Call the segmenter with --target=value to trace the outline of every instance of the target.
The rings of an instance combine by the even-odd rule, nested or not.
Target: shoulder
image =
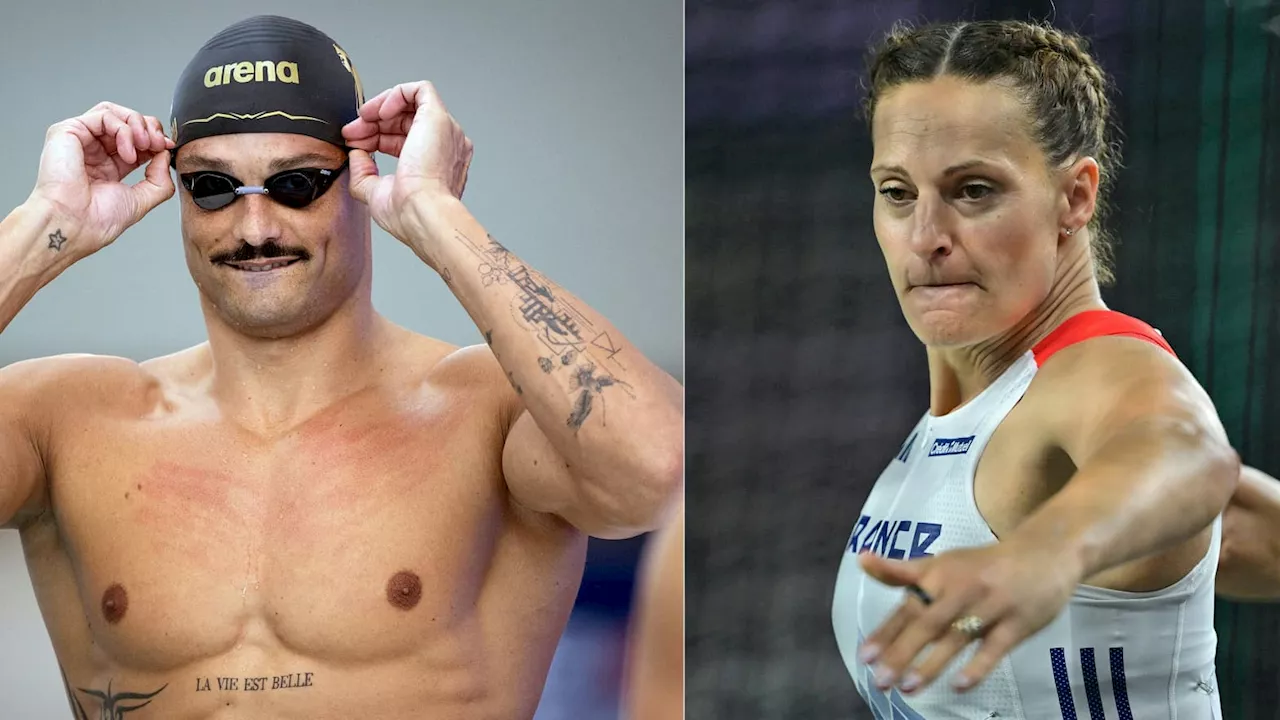
[[[142,387],[148,384],[150,377],[137,361],[121,357],[85,354],[66,354],[20,361],[0,369],[3,384],[8,392],[39,396],[43,402],[63,398],[86,402],[99,397],[117,395],[122,390]]]
[[[497,389],[508,383],[506,374],[490,347],[483,344],[458,347],[450,346],[442,353],[432,369],[432,374],[438,381],[445,382],[460,383],[486,389]]]
[[[1085,384],[1079,388],[1088,391],[1093,387],[1189,382],[1194,383],[1194,379],[1174,354],[1172,349],[1156,329],[1142,320],[1116,311],[1103,309],[1083,311],[1066,318],[1036,345],[1034,352],[1040,367],[1036,381],[1041,385],[1052,383]]]
[[[400,359],[395,362],[402,366],[414,387],[432,394],[444,393],[450,396],[465,397],[467,406],[475,411],[489,409],[506,425],[510,424],[523,406],[507,374],[489,346],[482,344],[460,346],[417,334],[408,333],[398,342]]]
[[[1098,396],[1108,397],[1128,393],[1159,394],[1186,389],[1199,389],[1198,382],[1178,358],[1163,348],[1145,339],[1123,335],[1107,335],[1089,338],[1068,346],[1047,359],[1038,371],[1035,384],[1052,391],[1059,401],[1068,404],[1097,401]]]
[[[464,388],[469,392],[500,396],[509,401],[517,398],[512,379],[488,344],[476,344],[464,346],[452,345],[438,341],[430,341],[429,349],[423,354],[420,366],[428,370],[428,380],[435,386],[450,386]]]
[[[40,442],[50,449],[55,439],[81,427],[88,418],[120,415],[137,416],[147,413],[161,396],[159,383],[135,361],[120,357],[83,354],[68,354],[20,361],[0,369],[0,420],[20,421],[34,437],[43,438]]]
[[[1187,427],[1194,426],[1215,436],[1223,432],[1211,399],[1188,369],[1170,352],[1144,339],[1126,336],[1099,336],[1084,340],[1063,349],[1048,359],[1040,369],[1027,394],[1042,422],[1063,447],[1092,447],[1106,440],[1111,433],[1138,423],[1153,422],[1170,422]]]

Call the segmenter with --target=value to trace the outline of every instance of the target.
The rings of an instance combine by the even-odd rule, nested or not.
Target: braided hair
[[[1091,156],[1099,163],[1100,179],[1097,208],[1090,223],[1092,256],[1099,285],[1108,285],[1114,280],[1111,241],[1102,226],[1107,210],[1105,199],[1119,163],[1119,146],[1110,139],[1109,80],[1097,62],[1090,56],[1085,38],[1045,25],[1019,21],[984,21],[926,25],[916,29],[904,23],[897,24],[872,51],[867,64],[867,94],[863,107],[865,119],[870,127],[878,102],[895,87],[947,75],[979,83],[995,80],[1007,80],[1026,106],[1034,139],[1044,152],[1050,167],[1061,167],[1081,157]]]

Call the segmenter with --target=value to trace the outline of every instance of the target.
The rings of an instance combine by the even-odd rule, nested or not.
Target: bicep
[[[502,464],[506,484],[513,500],[529,510],[558,516],[586,534],[603,539],[626,539],[640,534],[644,529],[623,527],[612,519],[625,516],[614,506],[612,498],[596,490],[596,485],[579,481],[570,462],[555,448],[529,413],[522,409],[508,432],[504,445]]]
[[[502,463],[504,477],[509,490],[516,501],[531,510],[542,513],[559,514],[569,501],[570,465],[551,444],[528,412],[520,409],[504,440]]]
[[[499,434],[501,445],[501,471],[510,499],[524,509],[537,513],[558,516],[582,529],[574,511],[576,496],[571,466],[545,435],[511,386],[504,370],[487,346],[474,346],[458,350],[438,364],[438,369],[453,374],[455,381],[473,388],[483,388],[482,392],[492,398],[494,413],[494,432]]]

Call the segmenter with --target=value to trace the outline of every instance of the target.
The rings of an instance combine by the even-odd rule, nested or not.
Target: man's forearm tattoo
[[[566,424],[575,430],[581,428],[596,406],[604,407],[604,387],[619,387],[634,398],[631,386],[602,369],[605,362],[619,371],[627,370],[617,356],[624,350],[606,331],[597,329],[590,319],[571,303],[557,296],[559,288],[523,263],[492,236],[488,236],[483,247],[458,230],[457,237],[479,259],[477,270],[485,287],[510,284],[519,290],[512,303],[512,315],[517,324],[530,330],[540,342],[544,352],[538,358],[539,369],[546,374],[561,372],[567,374],[570,391],[576,394]],[[492,329],[486,335],[486,340],[492,347]]]
[[[568,419],[567,424],[575,429],[580,428],[592,411],[595,396],[601,396],[602,418],[603,423],[604,407],[602,392],[605,387],[618,386],[626,389],[630,395],[630,385],[609,375],[595,375],[596,366],[588,361],[586,364],[578,366],[571,378],[571,387],[580,391],[575,399],[573,409]]]
[[[59,228],[55,232],[48,235],[49,243],[48,248],[56,252],[60,251],[67,240],[67,239]]]
[[[113,684],[110,680],[105,691],[82,688],[75,689],[86,696],[90,707],[97,701],[97,711],[91,716],[102,720],[123,720],[123,715],[147,706],[166,688],[167,684],[150,693],[122,692],[113,691]],[[60,668],[65,689],[76,720],[90,720],[91,715],[86,710],[85,706],[72,690],[64,669]]]

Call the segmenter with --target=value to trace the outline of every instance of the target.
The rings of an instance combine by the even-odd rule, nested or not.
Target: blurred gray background
[[[343,3],[226,0],[204,3],[133,3],[54,0],[6,5],[0,19],[0,86],[7,110],[0,114],[6,172],[0,175],[0,213],[6,213],[30,195],[46,128],[105,99],[166,120],[175,79],[196,50],[219,29],[251,15],[280,14],[310,23],[335,38],[351,56],[369,97],[397,83],[429,78],[477,147],[466,195],[467,206],[506,246],[611,319],[639,349],[683,382],[683,6],[676,0],[550,0],[534,3],[517,0],[367,0]],[[0,337],[0,364],[54,353],[89,352],[143,359],[203,342],[204,328],[182,253],[176,201],[163,204],[106,250],[78,264],[40,292]],[[539,718],[615,718],[617,684],[638,541],[593,544],[579,602],[549,680]],[[46,632],[38,614],[15,531],[0,531],[0,719],[66,717],[69,711]],[[409,251],[375,226],[374,303],[383,314],[408,328],[461,345],[480,342],[480,334],[441,281]],[[394,159],[379,157],[382,173],[394,170]]]

